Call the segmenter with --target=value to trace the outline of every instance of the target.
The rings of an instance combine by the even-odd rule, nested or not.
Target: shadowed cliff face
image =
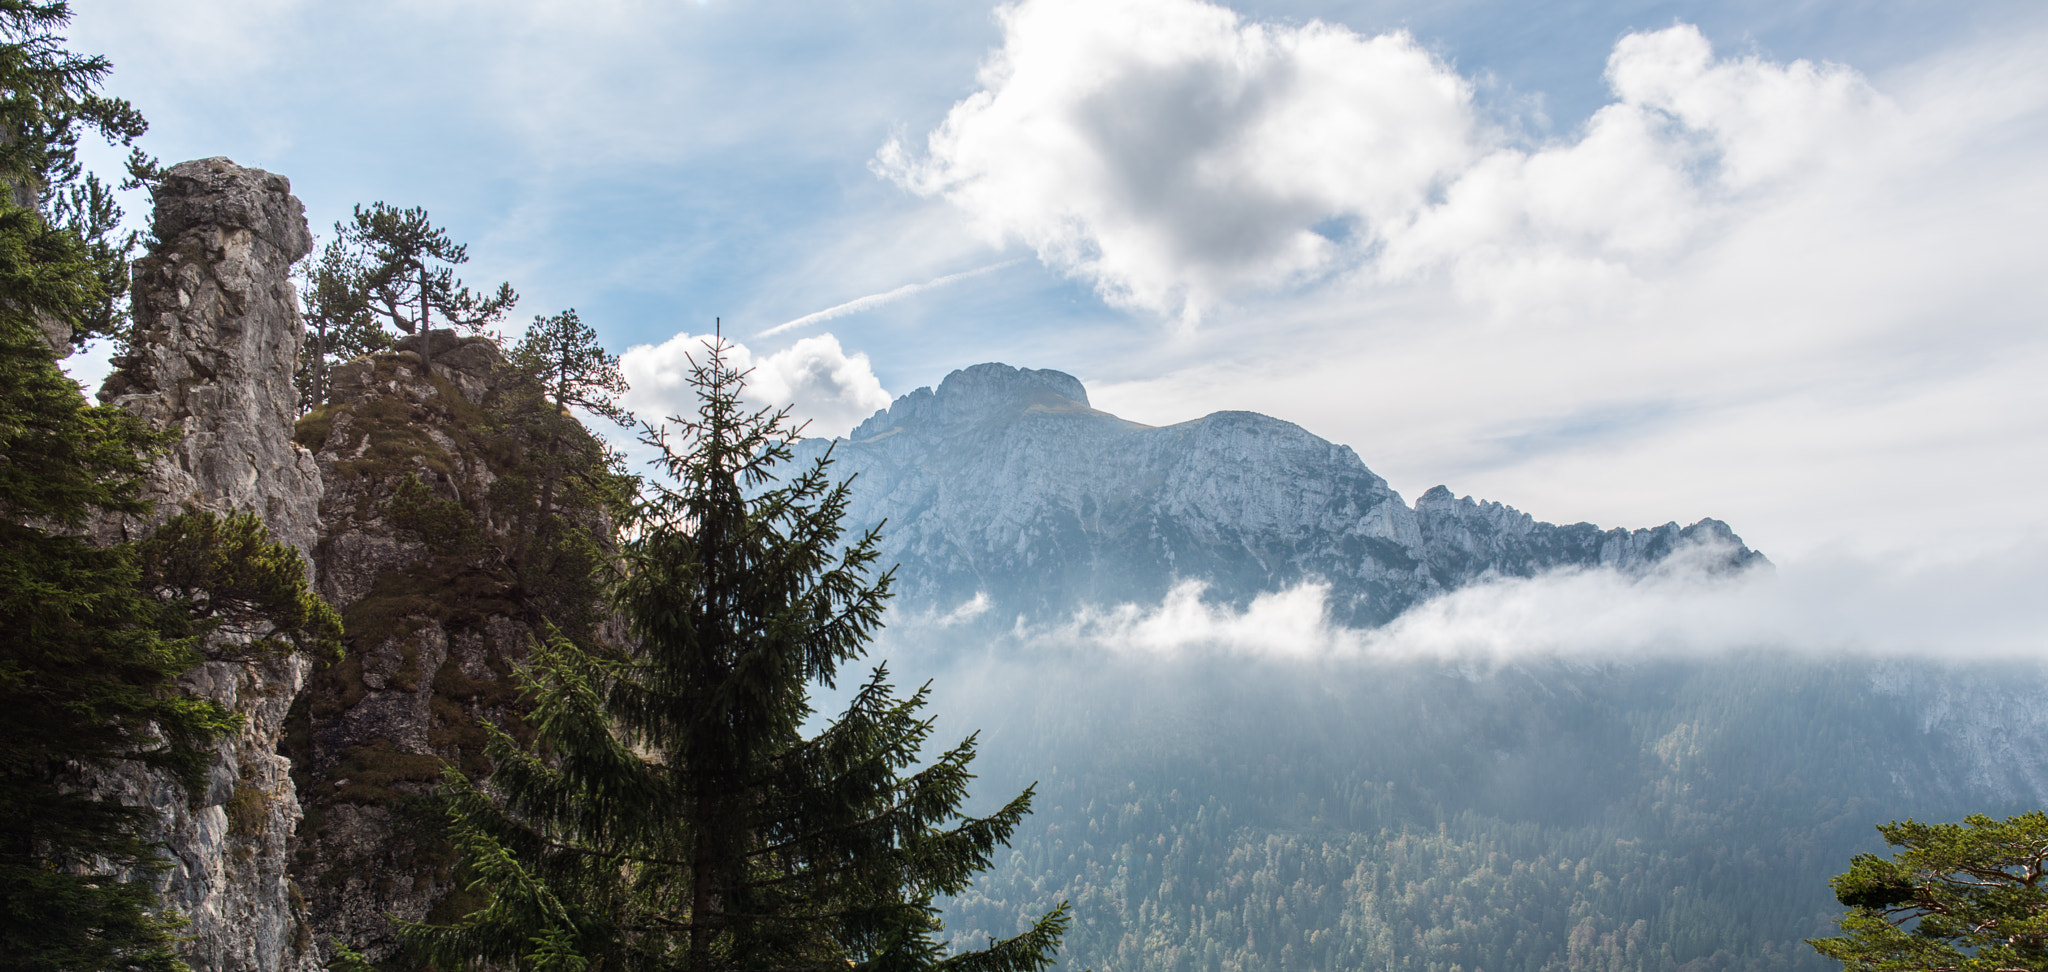
[[[140,416],[154,428],[180,427],[184,435],[151,470],[148,489],[157,509],[149,522],[111,520],[95,528],[104,537],[139,536],[167,517],[188,509],[260,513],[274,538],[298,548],[311,565],[322,480],[310,454],[291,441],[293,371],[303,336],[288,270],[312,245],[301,207],[285,178],[216,158],[172,166],[156,191],[156,246],[134,269],[135,336],[133,352],[120,358],[99,396]],[[245,731],[221,745],[205,793],[188,793],[165,773],[137,771],[101,775],[95,783],[128,804],[153,807],[158,819],[150,836],[164,841],[172,867],[166,877],[166,900],[190,919],[184,951],[194,967],[225,972],[273,972],[318,968],[286,878],[287,843],[301,814],[287,762],[275,752],[287,709],[306,682],[311,662],[296,656],[259,661],[209,661],[180,680],[185,691],[220,702],[246,719]]]
[[[1220,412],[1165,428],[1147,427],[1092,409],[1080,381],[1061,373],[982,364],[950,374],[936,391],[921,387],[856,428],[845,441],[804,440],[798,451],[806,461],[832,449],[836,475],[858,474],[848,525],[862,529],[884,521],[883,562],[898,562],[903,607],[941,613],[984,593],[990,621],[1049,620],[1079,605],[1158,601],[1180,580],[1205,580],[1211,597],[1241,605],[1257,595],[1315,579],[1329,584],[1332,621],[1357,627],[1382,624],[1423,599],[1489,574],[1523,577],[1564,565],[1645,569],[1689,542],[1721,545],[1729,568],[1761,560],[1718,520],[1633,531],[1547,524],[1500,504],[1455,498],[1441,486],[1410,507],[1350,449],[1319,438],[1291,423],[1250,412]]]
[[[299,420],[299,442],[316,450],[325,482],[318,553],[322,594],[343,613],[348,647],[344,661],[320,672],[292,714],[285,747],[305,795],[306,816],[292,867],[322,949],[339,940],[380,961],[392,957],[399,945],[392,918],[453,920],[472,908],[443,832],[444,811],[433,794],[447,765],[479,778],[486,773],[484,721],[524,736],[515,671],[545,622],[584,639],[608,636],[594,615],[596,564],[550,559],[535,525],[535,469],[545,442],[573,441],[594,448],[590,435],[521,383],[491,340],[435,331],[431,379],[421,373],[418,335],[399,340],[396,352],[354,361],[335,370],[330,401]],[[556,491],[561,520],[590,542],[578,550],[601,551],[610,543],[610,522],[571,487]],[[551,440],[537,422],[557,423]]]

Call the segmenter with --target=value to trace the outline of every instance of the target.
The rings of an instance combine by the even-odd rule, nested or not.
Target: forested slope
[[[1539,661],[1485,670],[1439,664],[1082,659],[951,668],[938,678],[962,725],[990,726],[984,762],[996,788],[1040,779],[1039,810],[1000,866],[948,913],[961,934],[1006,933],[1021,916],[1064,898],[1076,906],[1067,968],[1181,970],[1402,968],[1419,970],[1830,969],[1801,939],[1829,933],[1839,910],[1825,883],[1855,852],[1880,848],[1871,825],[1894,818],[1953,819],[1970,812],[2009,813],[2041,805],[2024,766],[1986,763],[1974,726],[1939,697],[1962,687],[1993,704],[2043,690],[2037,668],[1749,657],[1591,665]]]

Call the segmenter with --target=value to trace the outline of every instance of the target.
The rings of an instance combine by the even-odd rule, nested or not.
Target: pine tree
[[[368,287],[369,269],[359,251],[350,244],[341,224],[335,225],[336,235],[321,251],[319,257],[296,267],[302,312],[307,336],[293,380],[299,391],[301,412],[325,403],[329,388],[328,375],[333,365],[389,348],[390,340],[370,311]]]
[[[425,209],[415,207],[401,210],[377,201],[367,209],[357,205],[343,233],[351,245],[362,248],[368,268],[364,285],[372,315],[403,333],[421,335],[422,372],[431,377],[431,327],[436,316],[456,328],[477,332],[504,316],[518,298],[507,282],[487,296],[470,290],[454,277],[453,268],[468,261],[466,245],[454,243],[444,229],[432,225]]]
[[[568,409],[573,406],[627,425],[632,420],[617,398],[628,390],[616,356],[609,354],[598,342],[595,330],[582,323],[573,308],[552,316],[538,316],[510,357],[523,374],[539,384],[542,397],[554,408],[556,419],[544,433],[544,460],[539,513],[543,524],[552,516],[555,489],[561,474],[558,458],[570,437],[562,426],[569,420]]]
[[[1877,827],[1889,845],[1900,849],[1890,860],[1863,853],[1853,858],[1851,869],[1830,881],[1839,901],[1851,910],[1838,921],[1844,936],[1807,941],[1818,953],[1841,962],[1849,972],[1879,972],[2048,970],[2048,813],[2036,811],[2001,820],[1974,814],[1962,823],[1925,824],[1907,820]]]
[[[482,787],[449,772],[453,830],[484,904],[454,926],[413,926],[408,938],[437,963],[537,970],[973,970],[1031,972],[1049,965],[1068,920],[1064,906],[1040,917],[1028,932],[980,950],[945,955],[934,899],[964,890],[1029,811],[1030,789],[987,818],[961,817],[975,746],[973,737],[915,770],[932,721],[919,715],[928,692],[898,698],[878,667],[839,718],[816,736],[802,736],[811,684],[830,685],[873,637],[889,593],[890,573],[872,576],[878,537],[871,532],[841,546],[848,485],[829,479],[827,459],[784,482],[773,473],[792,457],[786,412],[747,412],[739,402],[742,381],[720,343],[691,374],[701,405],[695,419],[677,419],[680,436],[643,426],[666,481],[652,484],[628,530],[614,602],[636,645],[627,654],[603,655],[556,636],[537,648],[525,676],[535,741],[525,748],[500,732],[488,751],[496,769]]]

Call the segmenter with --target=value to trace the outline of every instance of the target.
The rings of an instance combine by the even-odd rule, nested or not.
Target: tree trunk
[[[311,375],[309,400],[307,404],[307,411],[324,403],[325,393],[325,356],[327,352],[327,323],[323,319],[314,331],[314,358]]]
[[[431,329],[429,313],[427,270],[423,260],[420,264],[420,285],[418,329],[422,340],[420,352],[422,363],[422,376],[430,380],[432,376],[431,365]]]
[[[551,422],[546,442],[542,487],[540,499],[540,519],[544,525],[552,513],[553,499],[559,471],[559,432]]]
[[[704,794],[700,792],[696,801],[699,819],[693,841],[692,882],[688,956],[686,967],[687,972],[706,972],[710,969],[712,860],[711,836],[704,824],[707,815],[703,813]]]

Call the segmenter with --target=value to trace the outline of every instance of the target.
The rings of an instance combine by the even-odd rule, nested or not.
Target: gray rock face
[[[182,427],[185,433],[153,475],[160,514],[187,507],[259,512],[276,538],[310,552],[318,531],[319,472],[310,454],[290,439],[296,393],[291,382],[304,336],[288,274],[292,263],[310,251],[311,241],[301,206],[284,177],[216,158],[172,166],[157,190],[156,234],[163,243],[135,265],[135,351],[120,358],[98,397],[139,415],[156,428]]]
[[[391,958],[399,944],[393,918],[453,920],[476,903],[460,894],[442,809],[428,799],[449,764],[482,776],[483,721],[517,728],[517,689],[511,671],[526,655],[535,632],[518,594],[518,580],[493,550],[509,549],[517,520],[497,504],[510,484],[502,480],[516,454],[494,408],[509,368],[491,340],[433,331],[433,377],[421,374],[419,335],[400,339],[395,352],[360,359],[335,369],[330,401],[300,422],[301,442],[316,449],[325,484],[319,552],[322,595],[345,614],[348,657],[318,674],[292,718],[290,751],[302,784],[306,812],[293,865],[318,946],[343,941],[376,962]],[[423,501],[409,490],[464,526],[442,532],[405,519],[402,511]]]
[[[1551,525],[1499,504],[1460,499],[1438,486],[1411,507],[1351,451],[1289,423],[1250,412],[1220,412],[1162,429],[1142,426],[1091,408],[1079,382],[1066,374],[982,364],[950,374],[936,390],[918,388],[838,441],[806,440],[797,447],[801,460],[832,450],[835,476],[856,472],[848,523],[861,529],[886,520],[882,563],[897,563],[902,607],[943,612],[981,593],[991,600],[990,620],[1006,626],[1017,616],[1045,621],[1078,605],[1157,601],[1180,579],[1206,580],[1210,596],[1238,603],[1313,578],[1329,583],[1333,621],[1361,626],[1382,624],[1418,601],[1489,574],[1519,576],[1567,565],[1644,569],[1688,543],[1716,543],[1730,568],[1761,559],[1719,521],[1634,531]]]
[[[310,453],[292,444],[292,376],[303,337],[288,268],[312,246],[301,206],[285,178],[215,158],[171,167],[156,194],[158,247],[135,265],[135,351],[119,360],[99,396],[142,417],[154,428],[181,427],[184,436],[151,471],[148,490],[157,507],[153,522],[111,522],[100,526],[101,534],[133,537],[183,509],[260,513],[275,538],[298,548],[311,566],[322,480]],[[286,759],[277,754],[280,731],[291,703],[308,679],[310,661],[294,657],[257,662],[206,662],[180,682],[187,693],[216,700],[246,718],[245,731],[221,745],[206,793],[190,794],[164,773],[134,772],[101,776],[98,786],[158,813],[154,836],[166,842],[172,861],[165,897],[189,919],[185,954],[195,968],[228,972],[275,972],[317,969],[286,872],[287,846],[301,813]]]

